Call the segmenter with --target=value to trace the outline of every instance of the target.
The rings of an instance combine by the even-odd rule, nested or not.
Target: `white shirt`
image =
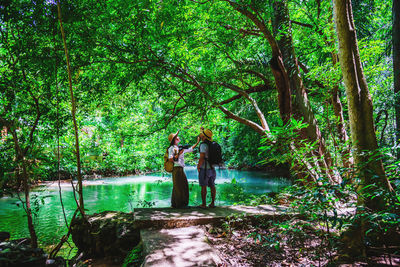
[[[184,154],[187,153],[193,152],[193,148],[191,147],[187,149],[183,149],[183,152],[179,155],[178,160],[179,161],[174,161],[174,166],[176,166],[185,167],[184,160]],[[168,149],[168,158],[173,158],[173,156],[179,153],[179,147],[176,145],[172,146]]]

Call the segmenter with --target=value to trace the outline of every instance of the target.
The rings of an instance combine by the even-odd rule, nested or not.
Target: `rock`
[[[46,261],[46,265],[53,265],[55,263],[55,259],[47,259]]]
[[[0,232],[0,242],[7,241],[8,241],[10,237],[10,233],[8,232]]]
[[[59,256],[54,259],[47,259],[46,263],[46,267],[60,267],[67,266],[66,264],[66,260],[63,258]]]
[[[29,244],[29,242],[25,242],[20,240],[12,240],[0,243],[0,266],[8,267],[27,266],[33,266],[31,267],[40,266],[45,266],[47,256],[42,249],[32,249]]]
[[[106,211],[101,213],[97,213],[92,215],[87,215],[85,220],[81,217],[74,219],[71,223],[71,232],[72,238],[79,251],[84,253],[85,257],[110,257],[123,259],[140,241],[140,233],[138,229],[136,229],[134,222],[133,214],[113,211]]]

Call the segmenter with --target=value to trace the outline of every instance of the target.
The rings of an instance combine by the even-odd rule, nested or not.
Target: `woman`
[[[173,183],[173,187],[171,199],[171,206],[174,208],[183,208],[188,206],[189,200],[189,190],[188,183],[186,175],[184,171],[184,154],[187,153],[193,152],[193,149],[197,146],[201,139],[198,136],[197,143],[191,147],[187,149],[182,148],[180,149],[178,145],[180,141],[180,139],[178,135],[179,131],[176,133],[171,133],[168,137],[170,144],[168,151],[168,155],[169,161],[174,162],[174,166],[172,174]]]

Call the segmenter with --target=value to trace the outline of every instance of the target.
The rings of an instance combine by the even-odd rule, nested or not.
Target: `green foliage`
[[[248,196],[236,180],[232,180],[233,188],[223,193],[238,203],[258,204],[289,202],[294,211],[306,216],[313,222],[322,222],[326,235],[331,229],[342,231],[351,223],[367,221],[367,242],[376,242],[378,236],[386,236],[399,230],[399,163],[393,156],[400,140],[395,140],[393,80],[391,49],[391,1],[352,1],[362,64],[374,104],[374,115],[379,145],[383,149],[379,154],[365,154],[365,165],[382,156],[388,178],[395,186],[395,192],[388,193],[373,175],[371,184],[361,185],[355,173],[364,166],[343,167],[349,143],[340,143],[336,129],[338,119],[334,114],[332,104],[332,90],[337,87],[347,131],[348,113],[340,68],[331,61],[337,50],[330,1],[288,1],[294,50],[301,68],[300,72],[310,104],[335,166],[335,170],[326,170],[320,167],[314,153],[318,146],[299,134],[310,125],[293,119],[284,126],[279,113],[278,97],[269,64],[272,57],[271,49],[265,37],[255,24],[226,1],[109,1],[85,0],[60,2],[72,66],[73,85],[77,102],[77,116],[84,174],[120,175],[162,170],[162,156],[168,146],[167,135],[180,129],[183,144],[194,144],[201,125],[212,129],[216,141],[221,144],[226,165],[237,168],[290,162],[293,175],[302,178],[275,199],[269,196]],[[8,134],[0,139],[0,188],[21,188],[21,162],[15,150],[15,140],[21,145],[31,182],[57,179],[57,150],[60,149],[60,168],[65,178],[77,172],[64,55],[56,17],[56,7],[52,1],[34,1],[16,0],[0,5],[0,129],[8,126]],[[289,221],[271,225],[278,231],[273,235],[263,235],[255,231],[250,237],[276,250],[281,249],[286,241],[302,242],[309,223]],[[217,107],[222,106],[239,117],[258,123],[259,119],[250,101],[223,84],[228,84],[246,92],[261,87],[265,90],[250,94],[266,117],[271,131],[265,139],[249,127],[232,120]],[[272,2],[240,0],[233,3],[253,12],[271,29],[274,12]],[[341,213],[343,202],[354,206],[356,197],[360,200],[383,200],[383,207],[380,211],[361,210],[357,215],[345,216]],[[336,172],[344,180],[334,185],[326,176],[326,171]],[[36,215],[44,202],[44,198],[33,196],[33,210]],[[133,250],[124,264],[128,266],[139,258],[139,250]],[[226,228],[229,232],[241,218],[228,218]],[[197,164],[198,153],[187,155],[186,163]],[[275,37],[279,39],[290,30],[281,27]],[[143,200],[140,205],[151,208],[154,203]],[[336,238],[329,235],[327,241],[330,245]],[[15,130],[16,138],[12,138],[10,130]]]
[[[271,132],[270,135],[263,139],[259,148],[260,152],[264,159],[261,163],[265,163],[274,162],[278,164],[289,162],[292,162],[292,167],[296,164],[309,157],[309,153],[314,149],[315,144],[310,143],[305,140],[299,140],[299,130],[307,127],[308,125],[301,121],[297,121],[292,118],[287,124],[271,128]]]
[[[126,256],[122,265],[123,267],[136,266],[140,266],[140,265],[143,261],[143,245],[141,242],[131,250],[127,256]]]
[[[236,204],[246,200],[249,196],[245,192],[243,188],[238,182],[236,178],[233,178],[230,183],[231,185],[228,189],[223,191],[223,198],[225,199],[229,199],[235,202]]]
[[[224,221],[222,225],[222,229],[224,230],[224,233],[229,235],[233,234],[235,229],[242,228],[248,223],[246,218],[245,215],[246,214],[232,214],[223,219],[225,220]]]
[[[169,132],[183,127],[188,128],[186,139],[198,134],[193,130],[204,124],[217,131],[217,137],[223,145],[226,161],[231,167],[256,166],[261,159],[254,148],[259,145],[259,136],[248,127],[227,121],[220,112],[213,109],[216,103],[233,97],[236,93],[215,83],[222,82],[242,87],[259,85],[261,80],[249,72],[258,72],[272,82],[272,76],[267,66],[271,55],[270,48],[265,39],[255,34],[238,34],[237,29],[250,29],[255,25],[223,0],[200,4],[191,1],[177,2],[173,1],[157,2],[152,1],[99,3],[92,0],[85,0],[78,3],[61,2],[73,70],[73,79],[78,105],[78,120],[81,128],[92,127],[95,133],[90,137],[81,134],[84,169],[87,173],[109,171],[122,174],[143,170],[160,169],[161,164],[150,160],[159,157],[159,151],[166,145],[160,143]],[[61,139],[70,139],[62,145],[64,150],[62,169],[73,173],[73,151],[71,147],[68,97],[61,42],[57,29],[55,6],[49,2],[34,4],[21,1],[16,1],[2,10],[1,17],[4,22],[1,51],[4,60],[1,66],[10,89],[29,84],[41,98],[42,115],[38,135],[33,142],[44,144],[32,158],[43,157],[38,167],[42,170],[35,176],[50,180],[55,171],[55,158],[48,153],[56,148],[56,129],[60,129]],[[319,7],[314,3],[301,3],[289,1],[291,19],[311,26],[304,27],[294,23],[292,31],[296,54],[307,69],[304,80],[318,121],[331,151],[338,145],[333,136],[335,119],[329,105],[320,105],[329,99],[330,89],[341,80],[339,66],[332,66],[331,53],[336,51],[334,30],[331,20],[330,2],[322,1]],[[384,124],[393,113],[390,89],[392,79],[387,54],[387,34],[390,29],[390,5],[372,2],[371,14],[363,3],[355,1],[353,5],[357,27],[364,39],[360,44],[361,55],[377,109],[377,115],[388,109],[386,120],[377,120],[377,128],[382,146],[393,144],[393,126]],[[13,103],[14,108],[9,116],[32,122],[33,104],[26,89],[14,94],[12,90],[2,92],[0,100],[2,104]],[[271,90],[253,94],[264,114],[268,114],[268,123],[274,127],[280,123],[277,110],[276,92]],[[258,118],[247,101],[240,99],[225,105],[229,110],[256,122]],[[261,16],[267,21],[272,18],[273,8],[269,0],[250,3],[254,9],[262,10]],[[208,93],[208,97],[191,85],[178,77],[187,74],[200,81]],[[11,54],[16,58],[21,51],[26,51],[23,62],[12,64]],[[10,156],[4,158],[5,174],[13,168]],[[276,162],[284,162],[290,158],[279,158],[275,152]],[[248,5],[246,1],[236,1],[240,5]],[[103,152],[109,156],[100,161]],[[342,102],[346,103],[342,86]],[[317,81],[325,87],[316,86]],[[18,38],[13,33],[19,30]],[[20,75],[24,69],[26,77]]]
[[[248,196],[234,178],[231,183],[235,186],[223,193],[234,201],[251,205],[289,203],[293,211],[309,218],[306,222],[291,220],[264,226],[277,230],[269,236],[258,231],[250,235],[255,241],[278,251],[291,242],[303,244],[311,224],[320,224],[326,242],[329,246],[337,241],[331,230],[339,232],[360,222],[365,222],[366,244],[380,243],[379,239],[400,231],[399,162],[393,158],[399,141],[395,139],[393,80],[391,50],[391,1],[352,1],[362,64],[374,104],[374,115],[379,146],[384,150],[376,154],[366,154],[364,164],[369,164],[378,157],[383,159],[387,176],[396,190],[389,194],[373,175],[370,184],[362,185],[356,174],[364,166],[344,167],[350,143],[341,143],[336,130],[338,119],[334,114],[332,104],[332,91],[337,87],[347,131],[348,113],[340,68],[331,61],[337,50],[330,1],[288,1],[292,29],[282,28],[274,36],[279,39],[290,31],[302,78],[310,104],[335,166],[334,170],[323,169],[314,154],[319,145],[299,135],[308,126],[304,121],[292,119],[284,126],[279,113],[278,98],[269,64],[272,57],[271,49],[265,37],[255,24],[225,1],[105,1],[85,0],[81,1],[60,1],[72,67],[73,85],[77,102],[77,116],[84,174],[123,175],[162,169],[162,156],[168,146],[167,135],[180,129],[182,144],[194,144],[201,125],[212,129],[216,141],[222,144],[226,166],[238,168],[272,164],[290,163],[293,176],[300,177],[295,184],[274,199],[270,195]],[[60,168],[64,178],[76,173],[76,164],[64,54],[56,16],[56,7],[51,0],[42,2],[17,0],[0,5],[0,129],[8,122],[8,134],[0,139],[0,188],[21,187],[21,159],[17,158],[14,141],[19,141],[31,182],[57,179],[57,150],[60,143]],[[263,86],[264,90],[250,94],[266,117],[271,131],[265,139],[249,127],[234,121],[218,109],[220,105],[239,117],[258,123],[259,119],[251,103],[224,83],[246,91]],[[272,2],[240,0],[233,3],[253,12],[271,29],[274,12]],[[355,198],[361,201],[380,201],[384,205],[376,212],[356,205]],[[139,264],[141,248],[136,248],[130,253],[123,266]],[[225,230],[232,233],[235,225],[244,224],[239,217],[226,219]],[[34,195],[32,201],[33,213],[37,215],[45,199]],[[342,183],[334,184],[325,176],[330,171],[343,178]],[[354,215],[343,215],[343,208],[357,208],[360,212]],[[186,163],[197,164],[198,153],[186,156]],[[154,203],[144,200],[138,203],[144,207],[152,207]],[[18,140],[13,140],[10,130],[15,130]]]
[[[397,174],[398,168],[398,161],[394,161],[387,167],[389,179],[395,186],[393,193],[386,190],[378,183],[378,179],[367,185],[362,185],[357,176],[351,176],[360,172],[342,168],[342,177],[347,177],[339,184],[334,185],[323,177],[312,183],[306,180],[297,180],[296,183],[282,191],[269,203],[289,203],[290,211],[298,215],[288,220],[273,223],[269,222],[261,226],[249,235],[256,241],[268,247],[278,250],[283,246],[293,243],[298,244],[297,247],[308,247],[304,242],[308,234],[317,234],[324,244],[334,250],[340,247],[340,242],[345,242],[345,246],[352,241],[345,238],[350,231],[350,239],[357,240],[355,229],[361,229],[362,243],[358,250],[364,247],[386,247],[395,245],[399,241],[400,219],[400,200]],[[362,200],[383,201],[384,205],[379,209],[371,210],[361,202]],[[374,155],[369,155],[370,160],[383,153],[379,152]],[[316,256],[321,257],[323,253],[316,248]],[[265,234],[266,229],[272,229],[269,234]],[[266,195],[257,199],[269,199]],[[302,220],[298,220],[299,215]],[[362,166],[357,166],[362,169]]]

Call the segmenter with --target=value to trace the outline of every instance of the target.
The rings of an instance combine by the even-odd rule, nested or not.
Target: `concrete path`
[[[206,224],[211,223],[215,223],[221,221],[229,215],[236,215],[245,214],[246,217],[251,217],[260,216],[268,218],[276,218],[291,215],[286,212],[284,207],[277,208],[270,205],[261,205],[256,207],[248,206],[224,206],[204,209],[195,207],[191,207],[183,209],[163,208],[140,208],[134,209],[134,218],[137,229],[144,229],[149,228],[158,229],[162,228],[164,229]]]
[[[144,253],[146,256],[142,266],[144,267],[157,266],[177,266],[181,267],[186,266],[217,266],[222,263],[221,259],[216,252],[205,240],[205,234],[203,229],[199,226],[192,226],[183,228],[167,229],[151,230],[145,229],[140,232],[143,244]]]
[[[134,215],[135,227],[140,230],[141,239],[143,243],[145,259],[142,266],[217,266],[222,263],[216,251],[206,242],[204,229],[199,225],[222,222],[228,215],[239,215],[243,214],[247,217],[256,217],[260,216],[270,218],[274,218],[286,216],[285,208],[278,208],[268,205],[263,205],[258,207],[240,206],[229,206],[203,209],[196,207],[189,207],[184,209],[162,208],[139,208],[134,210]]]

